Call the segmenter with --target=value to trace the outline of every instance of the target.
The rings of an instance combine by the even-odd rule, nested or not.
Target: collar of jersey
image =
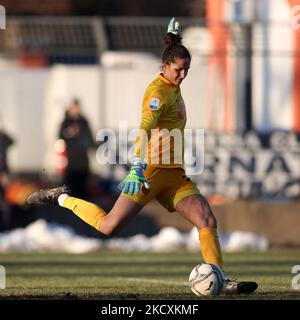
[[[174,87],[175,88],[179,87],[178,86],[174,84],[163,76],[162,74],[159,74],[159,79],[165,83]]]

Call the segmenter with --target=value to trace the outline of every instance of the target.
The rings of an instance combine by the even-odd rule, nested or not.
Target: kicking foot
[[[241,282],[228,279],[225,280],[224,288],[224,292],[226,295],[245,294],[250,294],[256,290],[258,286],[259,285],[255,282],[251,282],[241,281]]]
[[[64,185],[59,187],[48,189],[42,189],[33,193],[27,197],[26,202],[27,204],[32,205],[41,205],[43,204],[58,205],[58,196],[64,193],[70,194],[70,188]]]

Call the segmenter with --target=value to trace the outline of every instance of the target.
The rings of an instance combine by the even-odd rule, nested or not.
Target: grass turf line
[[[189,275],[194,266],[202,261],[200,253],[193,253],[185,251],[178,251],[170,253],[157,253],[149,252],[145,253],[123,252],[111,250],[100,250],[94,253],[78,255],[68,254],[17,253],[1,254],[0,259],[0,264],[6,268],[6,289],[0,291],[0,299],[162,299],[191,300],[200,298],[193,294],[187,284]],[[292,278],[296,275],[291,273],[293,265],[300,265],[300,249],[278,249],[265,252],[254,252],[228,253],[224,254],[226,276],[243,280],[252,280],[259,283],[259,287],[256,293],[251,295],[231,296],[222,295],[212,299],[250,299],[261,300],[300,299],[300,291],[292,288]],[[209,299],[205,297],[201,299]]]

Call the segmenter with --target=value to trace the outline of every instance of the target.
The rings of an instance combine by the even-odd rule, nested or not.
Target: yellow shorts
[[[187,177],[184,169],[180,168],[161,168],[148,166],[148,168],[143,172],[148,181],[150,185],[150,191],[145,190],[143,187],[142,190],[138,195],[135,194],[131,195],[123,193],[121,194],[133,200],[143,206],[155,198],[159,201],[159,203],[169,211],[174,213],[176,204],[182,199],[187,196],[200,193],[196,185]]]

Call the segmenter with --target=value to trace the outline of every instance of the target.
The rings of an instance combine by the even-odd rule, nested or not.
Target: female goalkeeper
[[[135,154],[130,172],[120,185],[122,192],[111,211],[108,213],[98,206],[92,203],[71,196],[67,186],[41,190],[30,195],[27,200],[27,204],[52,204],[62,206],[70,210],[84,221],[105,235],[109,235],[131,221],[147,203],[155,197],[161,205],[171,212],[175,211],[193,224],[198,229],[202,255],[205,262],[216,265],[223,269],[222,255],[217,232],[217,224],[216,219],[206,199],[199,191],[194,183],[186,176],[183,166],[183,158],[184,130],[186,122],[185,104],[181,95],[180,84],[187,76],[191,61],[191,57],[188,50],[181,43],[179,25],[173,18],[168,25],[168,31],[165,38],[165,48],[162,54],[162,72],[150,84],[144,93],[140,130],[135,147]],[[257,287],[256,282],[238,282],[227,279],[225,285],[225,294],[252,293]],[[177,132],[176,137],[170,136],[165,132]]]

